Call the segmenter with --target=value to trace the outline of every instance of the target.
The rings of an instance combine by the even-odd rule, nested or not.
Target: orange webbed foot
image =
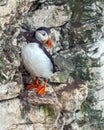
[[[44,86],[39,86],[38,89],[38,94],[43,95],[47,94],[46,93],[46,89],[47,81],[45,81]]]
[[[40,78],[36,77],[35,82],[37,83],[29,85],[28,84],[27,89],[31,89],[38,88],[40,86],[39,83],[39,79]]]
[[[39,86],[38,89],[38,94],[43,95],[45,95],[46,91],[46,86]]]
[[[38,84],[31,84],[27,86],[27,89],[31,89],[38,88]]]

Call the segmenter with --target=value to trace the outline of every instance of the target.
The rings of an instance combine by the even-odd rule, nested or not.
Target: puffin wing
[[[46,49],[44,46],[41,46],[42,49],[47,56],[50,60],[53,66],[53,71],[52,69],[53,73],[54,73],[58,71],[60,71],[59,67],[56,65],[51,55]]]

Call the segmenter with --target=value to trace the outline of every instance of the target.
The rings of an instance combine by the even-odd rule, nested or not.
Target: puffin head
[[[50,29],[45,27],[42,27],[38,28],[35,32],[35,38],[42,43],[49,45],[47,46],[51,48],[52,46],[52,39],[50,33],[51,35]]]

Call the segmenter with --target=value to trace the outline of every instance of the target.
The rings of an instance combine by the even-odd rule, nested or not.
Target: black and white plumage
[[[52,47],[52,40],[50,34],[50,30],[48,28],[42,27],[38,29],[37,29],[33,36],[34,38],[31,42],[26,45],[22,50],[22,56],[23,62],[26,68],[32,76],[37,77],[42,77],[46,79],[49,79],[53,74],[53,73],[57,71],[58,69],[57,65],[55,64],[53,59],[51,55],[46,49],[44,46],[44,44],[46,44],[50,46],[48,47]]]

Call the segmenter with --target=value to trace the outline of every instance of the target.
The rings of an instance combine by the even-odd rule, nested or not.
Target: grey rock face
[[[11,99],[19,96],[20,92],[22,88],[23,87],[16,84],[18,83],[15,82],[11,82],[13,83],[8,83],[4,85],[2,85],[4,84],[0,85],[0,101],[5,100]]]
[[[98,111],[100,106],[104,107],[102,102],[99,101],[103,99],[103,89],[100,89],[102,85],[103,81],[103,67],[96,68],[96,67],[92,69],[91,66],[95,64],[94,58],[95,54],[86,51],[85,47],[80,39],[86,37],[84,41],[85,43],[89,40],[85,33],[87,29],[92,27],[78,21],[75,23],[70,21],[74,16],[72,15],[74,6],[71,7],[69,4],[69,0],[56,1],[56,0],[19,0],[1,0],[0,3],[0,114],[0,129],[3,130],[67,130],[79,130],[86,129],[90,130],[90,123],[88,124],[83,120],[84,116],[81,109],[85,108],[82,106],[88,95],[88,90],[87,86],[95,84],[97,90],[100,95],[96,95],[99,97],[98,107]],[[30,90],[26,90],[26,84],[33,83],[32,79],[30,75],[25,69],[22,62],[21,55],[21,50],[27,43],[25,38],[21,35],[24,31],[22,27],[27,28],[27,32],[31,33],[37,28],[43,26],[50,27],[53,41],[53,49],[48,50],[52,55],[56,63],[60,67],[60,72],[57,73],[51,78],[47,88],[46,95],[42,96],[38,95],[36,89]],[[89,81],[93,77],[92,72],[100,77],[98,82],[93,80],[95,82]],[[99,51],[97,57],[98,58],[103,55],[103,51]],[[101,59],[101,64],[103,61],[103,56]],[[92,73],[89,72],[89,67],[90,69]],[[98,45],[99,48],[103,48],[101,47]]]

